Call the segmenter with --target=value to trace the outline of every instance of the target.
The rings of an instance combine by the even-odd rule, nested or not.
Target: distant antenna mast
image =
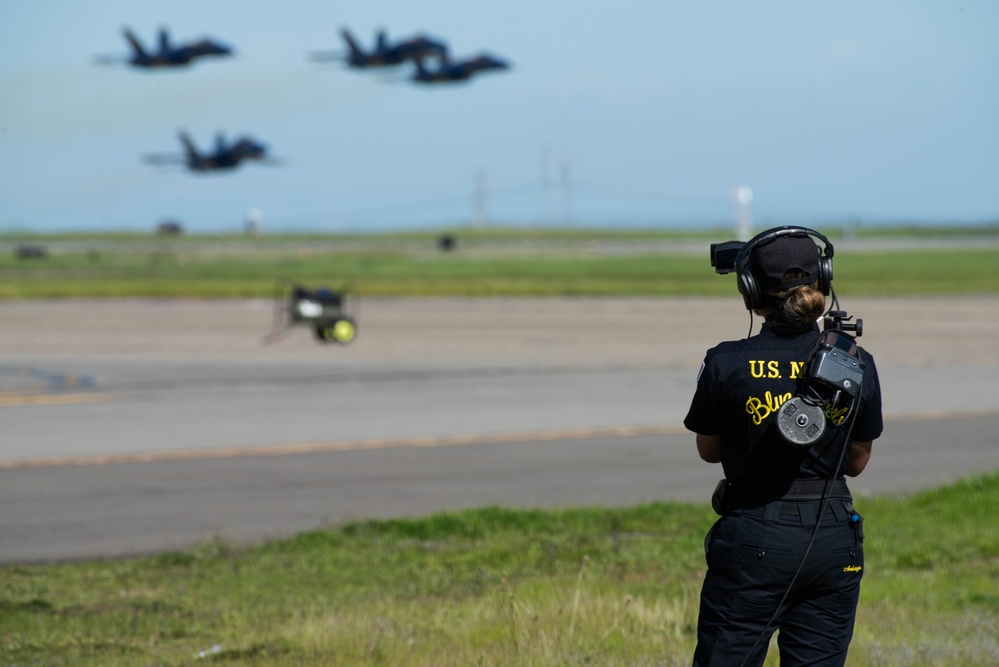
[[[475,209],[473,217],[473,226],[477,228],[481,228],[485,226],[486,222],[486,179],[484,171],[480,169],[476,171],[474,185],[474,195]]]
[[[551,187],[551,181],[550,174],[551,168],[550,151],[546,146],[542,151],[541,170],[541,183],[540,185],[541,203],[539,224],[544,225],[548,224],[551,219],[550,209]]]
[[[736,238],[744,240],[748,240],[752,235],[752,220],[749,207],[753,199],[753,190],[748,186],[740,186],[733,189],[733,197],[736,209]]]
[[[562,160],[561,169],[561,183],[563,196],[565,223],[570,226],[574,223],[574,219],[571,170],[572,166],[571,156],[567,154]]]

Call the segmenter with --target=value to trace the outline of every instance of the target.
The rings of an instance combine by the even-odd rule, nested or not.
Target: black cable
[[[829,307],[824,315],[824,317],[835,311],[839,311],[839,305],[838,298],[835,291],[834,287],[830,284],[830,289],[831,303]]]

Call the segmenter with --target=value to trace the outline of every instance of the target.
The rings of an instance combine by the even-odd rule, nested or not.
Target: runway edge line
[[[151,462],[219,459],[258,456],[273,456],[396,448],[424,448],[454,446],[582,439],[606,437],[630,437],[654,435],[674,435],[688,432],[681,424],[638,427],[615,427],[580,429],[572,429],[480,435],[433,436],[406,438],[392,438],[234,447],[194,450],[59,457],[6,461],[0,461],[0,470],[28,469],[35,468],[107,465],[123,463],[146,463]]]

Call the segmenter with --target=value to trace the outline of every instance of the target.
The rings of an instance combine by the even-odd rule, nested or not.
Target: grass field
[[[166,238],[132,235],[0,236],[0,299],[147,296],[209,298],[270,297],[278,281],[289,280],[311,286],[346,287],[358,295],[393,296],[730,295],[734,278],[717,276],[709,265],[708,244],[727,238],[717,234],[547,230],[467,230],[455,234],[456,248],[448,253],[438,249],[438,236],[430,233],[359,236],[316,235],[247,237],[205,236]],[[857,250],[835,254],[835,283],[839,292],[857,295],[992,294],[999,292],[999,229],[985,228],[960,247],[934,245],[934,239],[951,241],[969,238],[958,230],[934,237],[926,230],[860,238]],[[45,247],[46,258],[18,258],[16,249],[27,245]]]
[[[715,517],[706,505],[669,503],[618,509],[594,508],[541,512],[487,508],[414,520],[358,523],[251,546],[218,542],[148,557],[0,568],[0,665],[441,665],[687,665],[693,648],[698,594],[704,569],[701,539]],[[433,234],[340,237],[314,236],[152,238],[135,235],[0,236],[0,299],[98,297],[270,297],[281,278],[312,284],[348,284],[361,295],[731,295],[734,278],[714,275],[707,258],[708,235],[496,231],[459,234],[455,251],[441,252]],[[912,497],[861,499],[857,504],[867,523],[866,570],[855,638],[847,664],[858,667],[999,665],[999,472]],[[892,245],[897,237],[873,234],[870,248],[835,255],[836,285],[843,294],[995,294],[999,289],[999,247],[994,242],[937,248],[929,231],[915,230],[905,238],[931,242]],[[45,245],[48,257],[20,260],[13,250],[24,243]]]
[[[359,523],[250,547],[219,543],[142,558],[0,568],[0,662],[11,665],[376,665],[686,665],[694,645],[698,593],[703,573],[702,537],[715,517],[706,505],[654,504],[622,509],[583,509],[541,512],[487,508],[414,520]],[[856,503],[867,524],[866,565],[855,638],[848,663],[856,667],[994,665],[999,661],[999,522],[999,474],[990,474],[910,497],[861,499]],[[768,664],[778,664],[773,649]]]

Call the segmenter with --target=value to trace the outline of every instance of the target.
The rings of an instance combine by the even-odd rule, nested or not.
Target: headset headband
[[[734,262],[737,267],[744,262],[748,263],[749,256],[755,248],[772,242],[779,238],[787,236],[795,236],[799,237],[810,236],[815,237],[822,241],[824,248],[824,256],[831,259],[834,254],[834,247],[825,235],[806,227],[789,225],[774,228],[761,232],[745,243],[736,256]]]
[[[832,278],[832,258],[834,254],[834,247],[827,237],[816,231],[805,227],[789,225],[765,230],[745,243],[736,256],[734,262],[737,278],[738,289],[743,296],[747,309],[752,310],[760,308],[763,304],[763,289],[749,266],[750,259],[754,250],[783,237],[814,237],[823,243],[823,251],[818,263],[818,287],[824,295],[829,295]]]

